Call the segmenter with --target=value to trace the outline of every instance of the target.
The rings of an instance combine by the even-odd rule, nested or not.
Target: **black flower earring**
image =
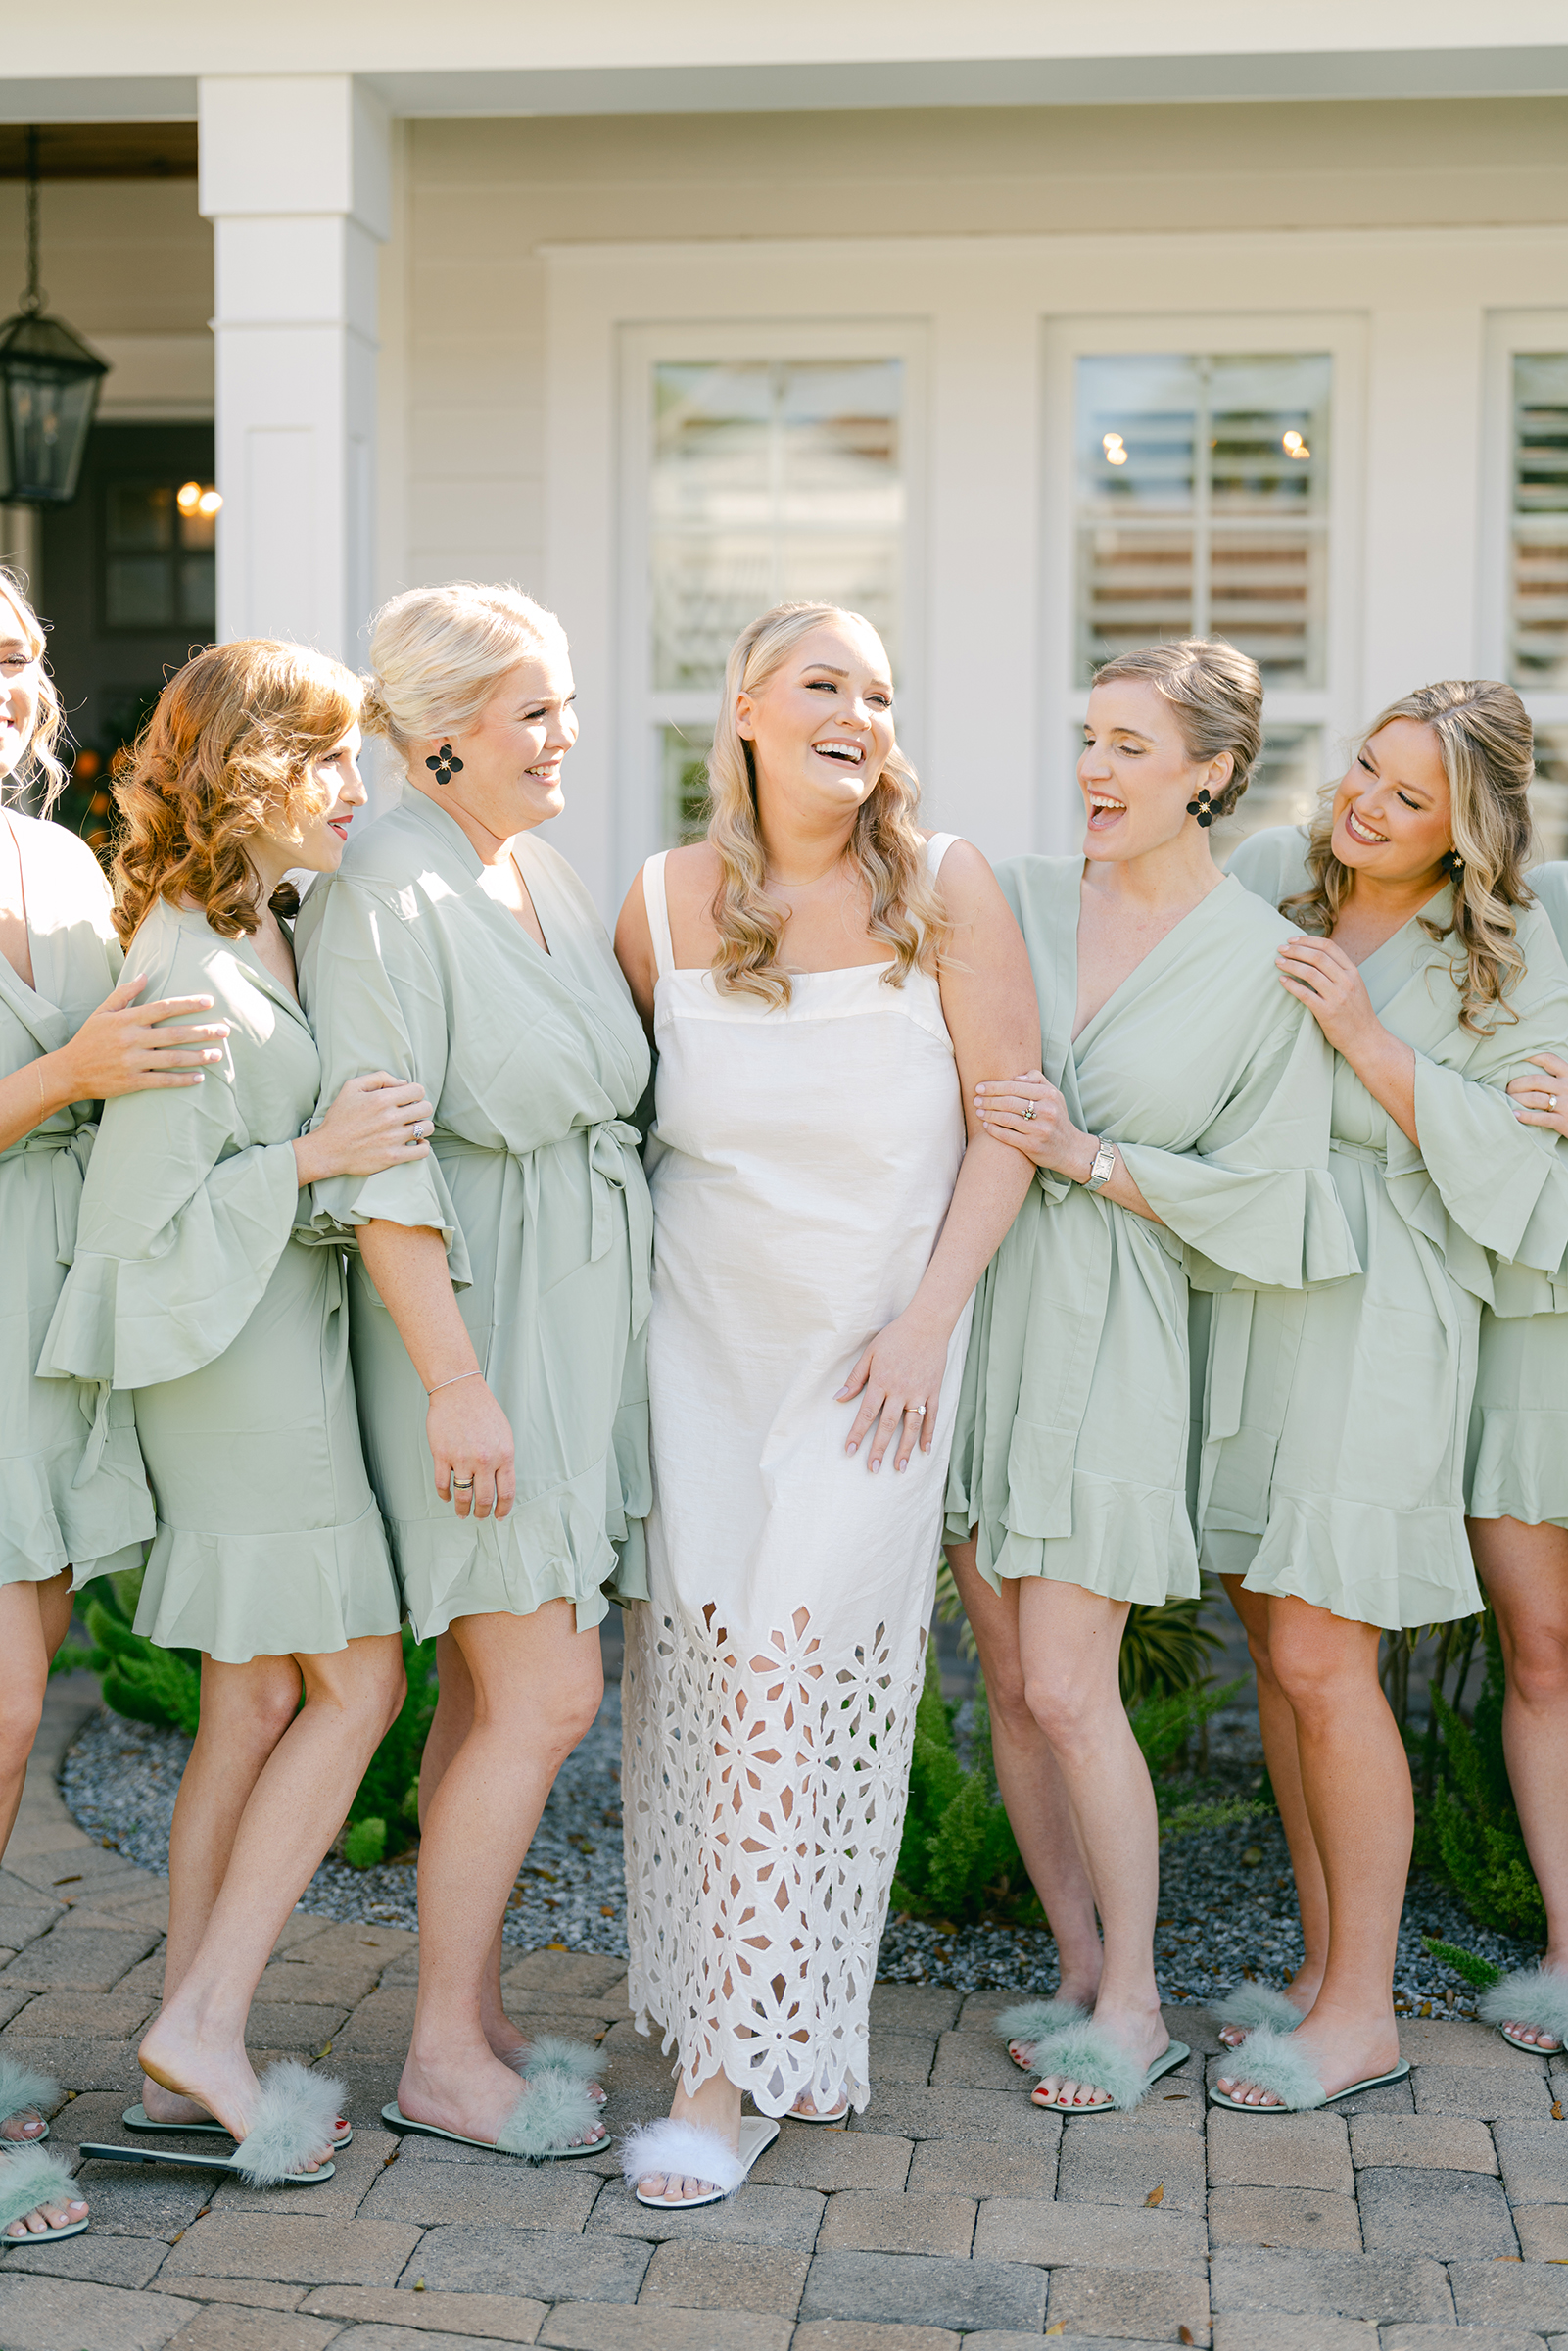
[[[438,785],[444,787],[450,784],[452,774],[462,772],[463,762],[455,756],[450,743],[443,743],[437,755],[427,757],[425,764],[428,769],[434,772]]]
[[[1186,803],[1186,812],[1196,816],[1200,827],[1208,828],[1213,822],[1214,812],[1211,804],[1211,793],[1209,788],[1200,788],[1195,798]]]

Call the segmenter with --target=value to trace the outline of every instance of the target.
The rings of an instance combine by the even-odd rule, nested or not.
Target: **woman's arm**
[[[643,876],[640,870],[629,888],[617,922],[614,940],[615,952],[650,1042],[653,1038],[654,995],[657,975],[655,956],[644,893]]]
[[[987,1131],[970,1105],[981,1070],[1012,1066],[1039,1057],[1039,1013],[1027,953],[1016,922],[985,858],[968,842],[954,841],[942,861],[940,887],[952,929],[940,973],[941,1002],[956,1058],[969,1140],[941,1234],[910,1306],[868,1348],[838,1395],[863,1399],[845,1448],[854,1454],[875,1427],[867,1466],[875,1472],[896,1435],[895,1467],[904,1469],[918,1439],[923,1452],[932,1448],[948,1342],[964,1307],[1017,1214],[1032,1176],[1027,1162]]]
[[[473,1482],[455,1488],[456,1515],[504,1518],[515,1497],[513,1435],[507,1417],[482,1377],[474,1348],[456,1304],[442,1234],[429,1226],[410,1227],[380,1218],[356,1227],[364,1264],[428,1393],[427,1430],[438,1494],[444,1502],[453,1499],[452,1477]]]
[[[988,1133],[1012,1147],[1034,1166],[1087,1184],[1102,1138],[1077,1130],[1069,1117],[1063,1095],[1035,1069],[1015,1080],[982,1081],[974,1089],[974,1109]],[[1118,1150],[1112,1175],[1101,1189],[1105,1198],[1158,1224],[1164,1222],[1144,1198]],[[1026,1106],[1033,1105],[1033,1117],[1025,1116]]]
[[[1357,966],[1331,940],[1303,936],[1283,942],[1276,958],[1282,984],[1310,1010],[1328,1041],[1355,1073],[1375,1100],[1387,1111],[1412,1145],[1420,1149],[1415,1108],[1416,1061],[1413,1049],[1383,1027],[1376,1017]]]
[[[203,1065],[222,1062],[221,1040],[230,1033],[227,1021],[176,1027],[160,1026],[190,1014],[212,1011],[212,995],[178,997],[137,1006],[133,1000],[147,983],[143,974],[122,980],[86,1019],[67,1045],[33,1060],[0,1081],[0,1150],[8,1148],[72,1102],[104,1100],[150,1088],[194,1086],[203,1083]]]

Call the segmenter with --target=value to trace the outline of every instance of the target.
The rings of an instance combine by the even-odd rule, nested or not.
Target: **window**
[[[626,514],[622,608],[627,676],[622,834],[628,853],[699,839],[706,826],[706,762],[729,649],[742,626],[775,603],[794,600],[832,602],[864,613],[884,637],[897,678],[909,654],[911,424],[909,349],[883,326],[867,333],[837,324],[809,330],[715,328],[709,350],[690,351],[687,330],[625,329]]]
[[[215,624],[215,517],[222,501],[209,484],[120,478],[106,485],[104,518],[103,623],[108,630],[144,633],[172,625],[210,630]]]
[[[1088,686],[1098,665],[1133,646],[1193,635],[1225,637],[1257,660],[1268,685],[1320,688],[1325,685],[1330,360],[1327,356],[1168,357],[1128,354],[1078,360],[1078,683]]]
[[[1537,774],[1532,794],[1540,856],[1552,859],[1568,858],[1568,312],[1564,312],[1495,313],[1489,324],[1488,506],[1492,549],[1483,586],[1483,667],[1516,686],[1534,722]]]
[[[1257,660],[1266,689],[1264,748],[1241,807],[1214,837],[1221,857],[1248,833],[1311,815],[1337,732],[1355,723],[1359,454],[1336,442],[1336,410],[1354,415],[1359,395],[1362,330],[1358,320],[1324,315],[1278,319],[1259,315],[1245,325],[1246,344],[1231,343],[1235,319],[1061,319],[1047,329],[1046,354],[1044,583],[1047,717],[1054,702],[1075,746],[1095,670],[1120,651],[1190,636],[1221,636]],[[1082,834],[1076,794],[1048,761],[1039,837],[1044,847],[1070,849]]]

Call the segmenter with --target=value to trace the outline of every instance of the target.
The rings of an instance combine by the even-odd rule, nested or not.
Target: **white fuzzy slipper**
[[[0,2124],[21,2113],[37,2112],[44,2106],[55,2107],[61,2102],[60,2086],[52,2079],[7,2055],[0,2054]],[[19,2148],[39,2145],[49,2135],[49,2126],[40,2113],[41,2131],[25,2138],[0,2138],[0,2149]]]
[[[324,2160],[313,2170],[301,2169],[319,2149],[333,2142],[347,2092],[344,2083],[317,2074],[293,2059],[275,2062],[261,2079],[261,2094],[253,2127],[228,2156],[197,2149],[170,2149],[85,2142],[79,2151],[84,2158],[232,2173],[253,2187],[277,2185],[306,2186],[321,2184],[335,2176],[333,2163]]]
[[[1487,1989],[1477,2003],[1477,2016],[1483,2021],[1496,2027],[1505,2041],[1532,2054],[1556,2055],[1568,2044],[1568,1976],[1538,1967],[1511,1972]],[[1556,2049],[1543,2048],[1538,2041],[1526,2041],[1507,2029],[1510,2024],[1528,2026],[1546,2033],[1559,2044]]]
[[[600,2053],[590,2046],[552,2035],[539,2035],[511,2051],[503,2061],[527,2081],[546,2072],[560,2073],[584,2084],[598,2106],[606,2101],[600,2079],[608,2069]]]
[[[619,2150],[624,2178],[639,2202],[652,2208],[675,2210],[691,2209],[725,2200],[742,2183],[756,2160],[779,2136],[780,2123],[769,2117],[742,2117],[739,2128],[739,2150],[737,2154],[718,2132],[687,2121],[665,2117],[633,2131],[622,2141]],[[705,2180],[714,2183],[710,2192],[694,2197],[644,2195],[638,2182],[655,2176]]]
[[[1026,2073],[1038,2071],[1033,2062],[1035,2045],[1053,2033],[1089,2022],[1090,2010],[1077,2002],[1052,1997],[1015,2004],[998,2013],[992,2021],[991,2031],[1006,2043],[1018,2043],[1020,2053],[1016,2054],[1010,2045],[1008,2052],[1012,2061]]]
[[[89,2226],[88,2217],[17,2237],[7,2233],[12,2224],[46,2203],[68,2204],[72,2200],[83,2200],[67,2163],[32,2144],[24,2144],[0,2163],[0,2249],[12,2249],[24,2245],[37,2246],[83,2232]]]
[[[531,2162],[554,2161],[604,2153],[609,2145],[608,2135],[583,2136],[599,2126],[598,2109],[583,2082],[566,2073],[544,2069],[529,2078],[528,2087],[507,2115],[494,2142],[406,2117],[395,2099],[382,2108],[382,2119],[395,2133],[418,2135],[517,2156]]]
[[[1173,2040],[1146,2071],[1103,2029],[1089,2022],[1055,2033],[1036,2044],[1031,2070],[1043,2080],[1050,2074],[1107,2092],[1107,2103],[1085,2106],[1043,2095],[1037,2087],[1031,2101],[1046,2110],[1077,2117],[1136,2109],[1153,2084],[1184,2063],[1190,2054],[1189,2045]]]
[[[1391,2070],[1354,2083],[1331,2094],[1326,2092],[1310,2059],[1295,2041],[1295,2036],[1261,2026],[1247,2038],[1234,2078],[1272,2092],[1281,2102],[1273,2106],[1251,2103],[1221,2089],[1216,2083],[1208,2089],[1209,2103],[1240,2113],[1265,2115],[1314,2110],[1355,2094],[1407,2079],[1411,2067],[1402,2059]]]

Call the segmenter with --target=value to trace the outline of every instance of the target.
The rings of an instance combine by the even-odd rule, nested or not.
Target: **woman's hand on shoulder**
[[[201,1085],[206,1066],[221,1062],[230,1025],[226,1020],[187,1024],[187,1016],[211,1012],[214,999],[210,995],[183,996],[137,1005],[134,1000],[146,984],[144,974],[123,979],[83,1022],[68,1045],[46,1057],[57,1106],[73,1101],[112,1098],[141,1090]]]
[[[1507,1089],[1516,1116],[1521,1123],[1549,1128],[1568,1138],[1568,1061],[1552,1053],[1544,1052],[1529,1057],[1532,1067],[1544,1075],[1523,1075],[1510,1080]]]
[[[294,1143],[301,1186],[338,1176],[367,1176],[429,1155],[435,1114],[420,1084],[379,1072],[347,1080],[319,1126]]]
[[[1281,943],[1275,960],[1282,985],[1311,1011],[1329,1043],[1354,1065],[1360,1049],[1382,1032],[1358,968],[1345,950],[1329,939],[1300,934]]]

